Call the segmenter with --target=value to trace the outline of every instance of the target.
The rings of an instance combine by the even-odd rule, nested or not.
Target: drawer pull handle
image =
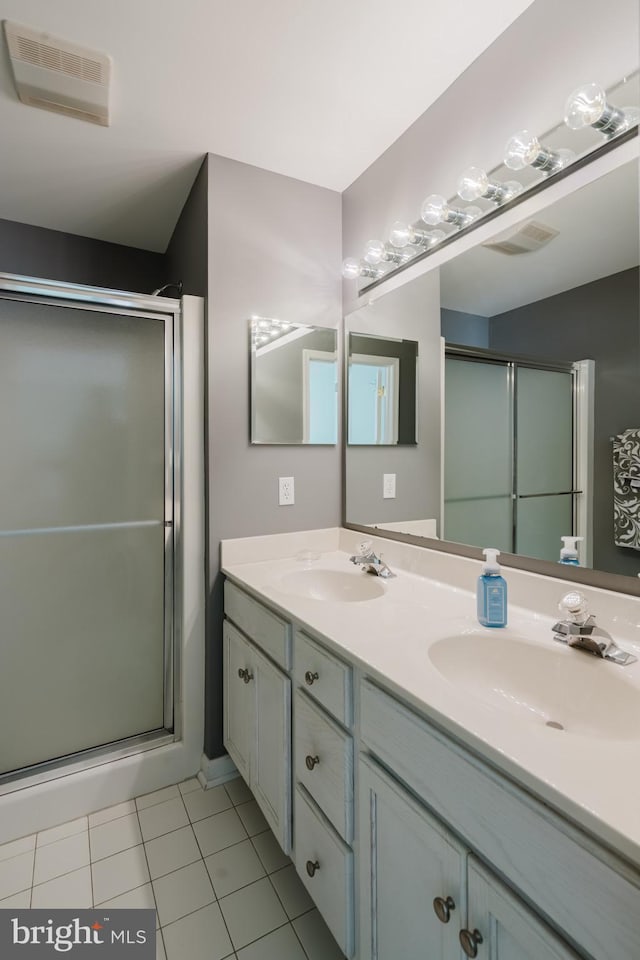
[[[477,955],[477,945],[483,942],[482,934],[475,928],[472,932],[466,929],[462,929],[459,934],[459,941],[466,956],[474,959]]]
[[[320,866],[318,860],[314,861],[308,860],[306,863],[306,871],[309,877],[313,877]]]
[[[433,907],[436,915],[441,922],[446,924],[450,921],[451,913],[455,908],[455,903],[452,897],[448,896],[447,898],[437,897],[433,900]]]
[[[306,755],[305,762],[307,767],[309,771],[312,771],[316,765],[320,762],[318,756]]]
[[[305,676],[305,683],[310,686],[313,685],[314,681],[318,680],[319,676],[318,672],[306,671]]]
[[[243,680],[246,685],[253,679],[253,674],[250,673],[249,669],[245,669],[239,668],[238,671],[238,677]]]

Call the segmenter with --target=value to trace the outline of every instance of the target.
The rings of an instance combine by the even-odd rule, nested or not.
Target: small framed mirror
[[[417,441],[417,373],[418,345],[417,341],[351,332],[348,336],[348,392],[347,444],[352,445],[415,445]]]
[[[337,331],[331,328],[297,324],[272,318],[254,317],[249,321],[250,339],[251,388],[250,397],[250,435],[252,444],[299,444],[336,445],[338,436]]]

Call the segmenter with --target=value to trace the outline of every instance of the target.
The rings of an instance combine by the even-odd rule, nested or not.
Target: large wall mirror
[[[337,334],[336,329],[290,323],[276,319],[255,317],[249,323],[250,340],[251,390],[250,406],[251,418],[251,444],[336,444],[338,429],[337,352]]]
[[[531,568],[558,575],[558,567],[533,561],[558,561],[562,536],[578,535],[581,566],[628,577],[628,591],[637,592],[640,567],[640,486],[621,476],[614,456],[623,433],[640,430],[640,348],[638,151],[623,165],[610,153],[609,171],[552,203],[541,201],[538,212],[505,232],[496,218],[496,234],[346,317],[346,328],[418,340],[421,371],[420,436],[411,456],[392,462],[393,451],[346,448],[346,522],[438,537],[453,545],[496,546],[507,553],[531,559]],[[395,500],[385,500],[378,496],[382,473],[397,472]],[[633,469],[640,470],[640,453]]]

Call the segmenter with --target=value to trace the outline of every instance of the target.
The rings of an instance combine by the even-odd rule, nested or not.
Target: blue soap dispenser
[[[486,559],[477,583],[477,616],[481,625],[494,628],[507,626],[507,583],[500,574],[500,567],[496,559],[500,551],[493,548],[486,548],[482,551]]]

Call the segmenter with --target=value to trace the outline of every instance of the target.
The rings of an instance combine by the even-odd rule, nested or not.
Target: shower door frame
[[[89,286],[0,273],[0,302],[5,300],[76,309],[156,320],[164,323],[164,596],[163,679],[163,727],[35,764],[0,775],[0,796],[63,776],[175,742],[182,738],[182,716],[180,711],[182,598],[179,586],[182,582],[181,518],[180,511],[182,484],[182,346],[181,301],[173,299]]]

